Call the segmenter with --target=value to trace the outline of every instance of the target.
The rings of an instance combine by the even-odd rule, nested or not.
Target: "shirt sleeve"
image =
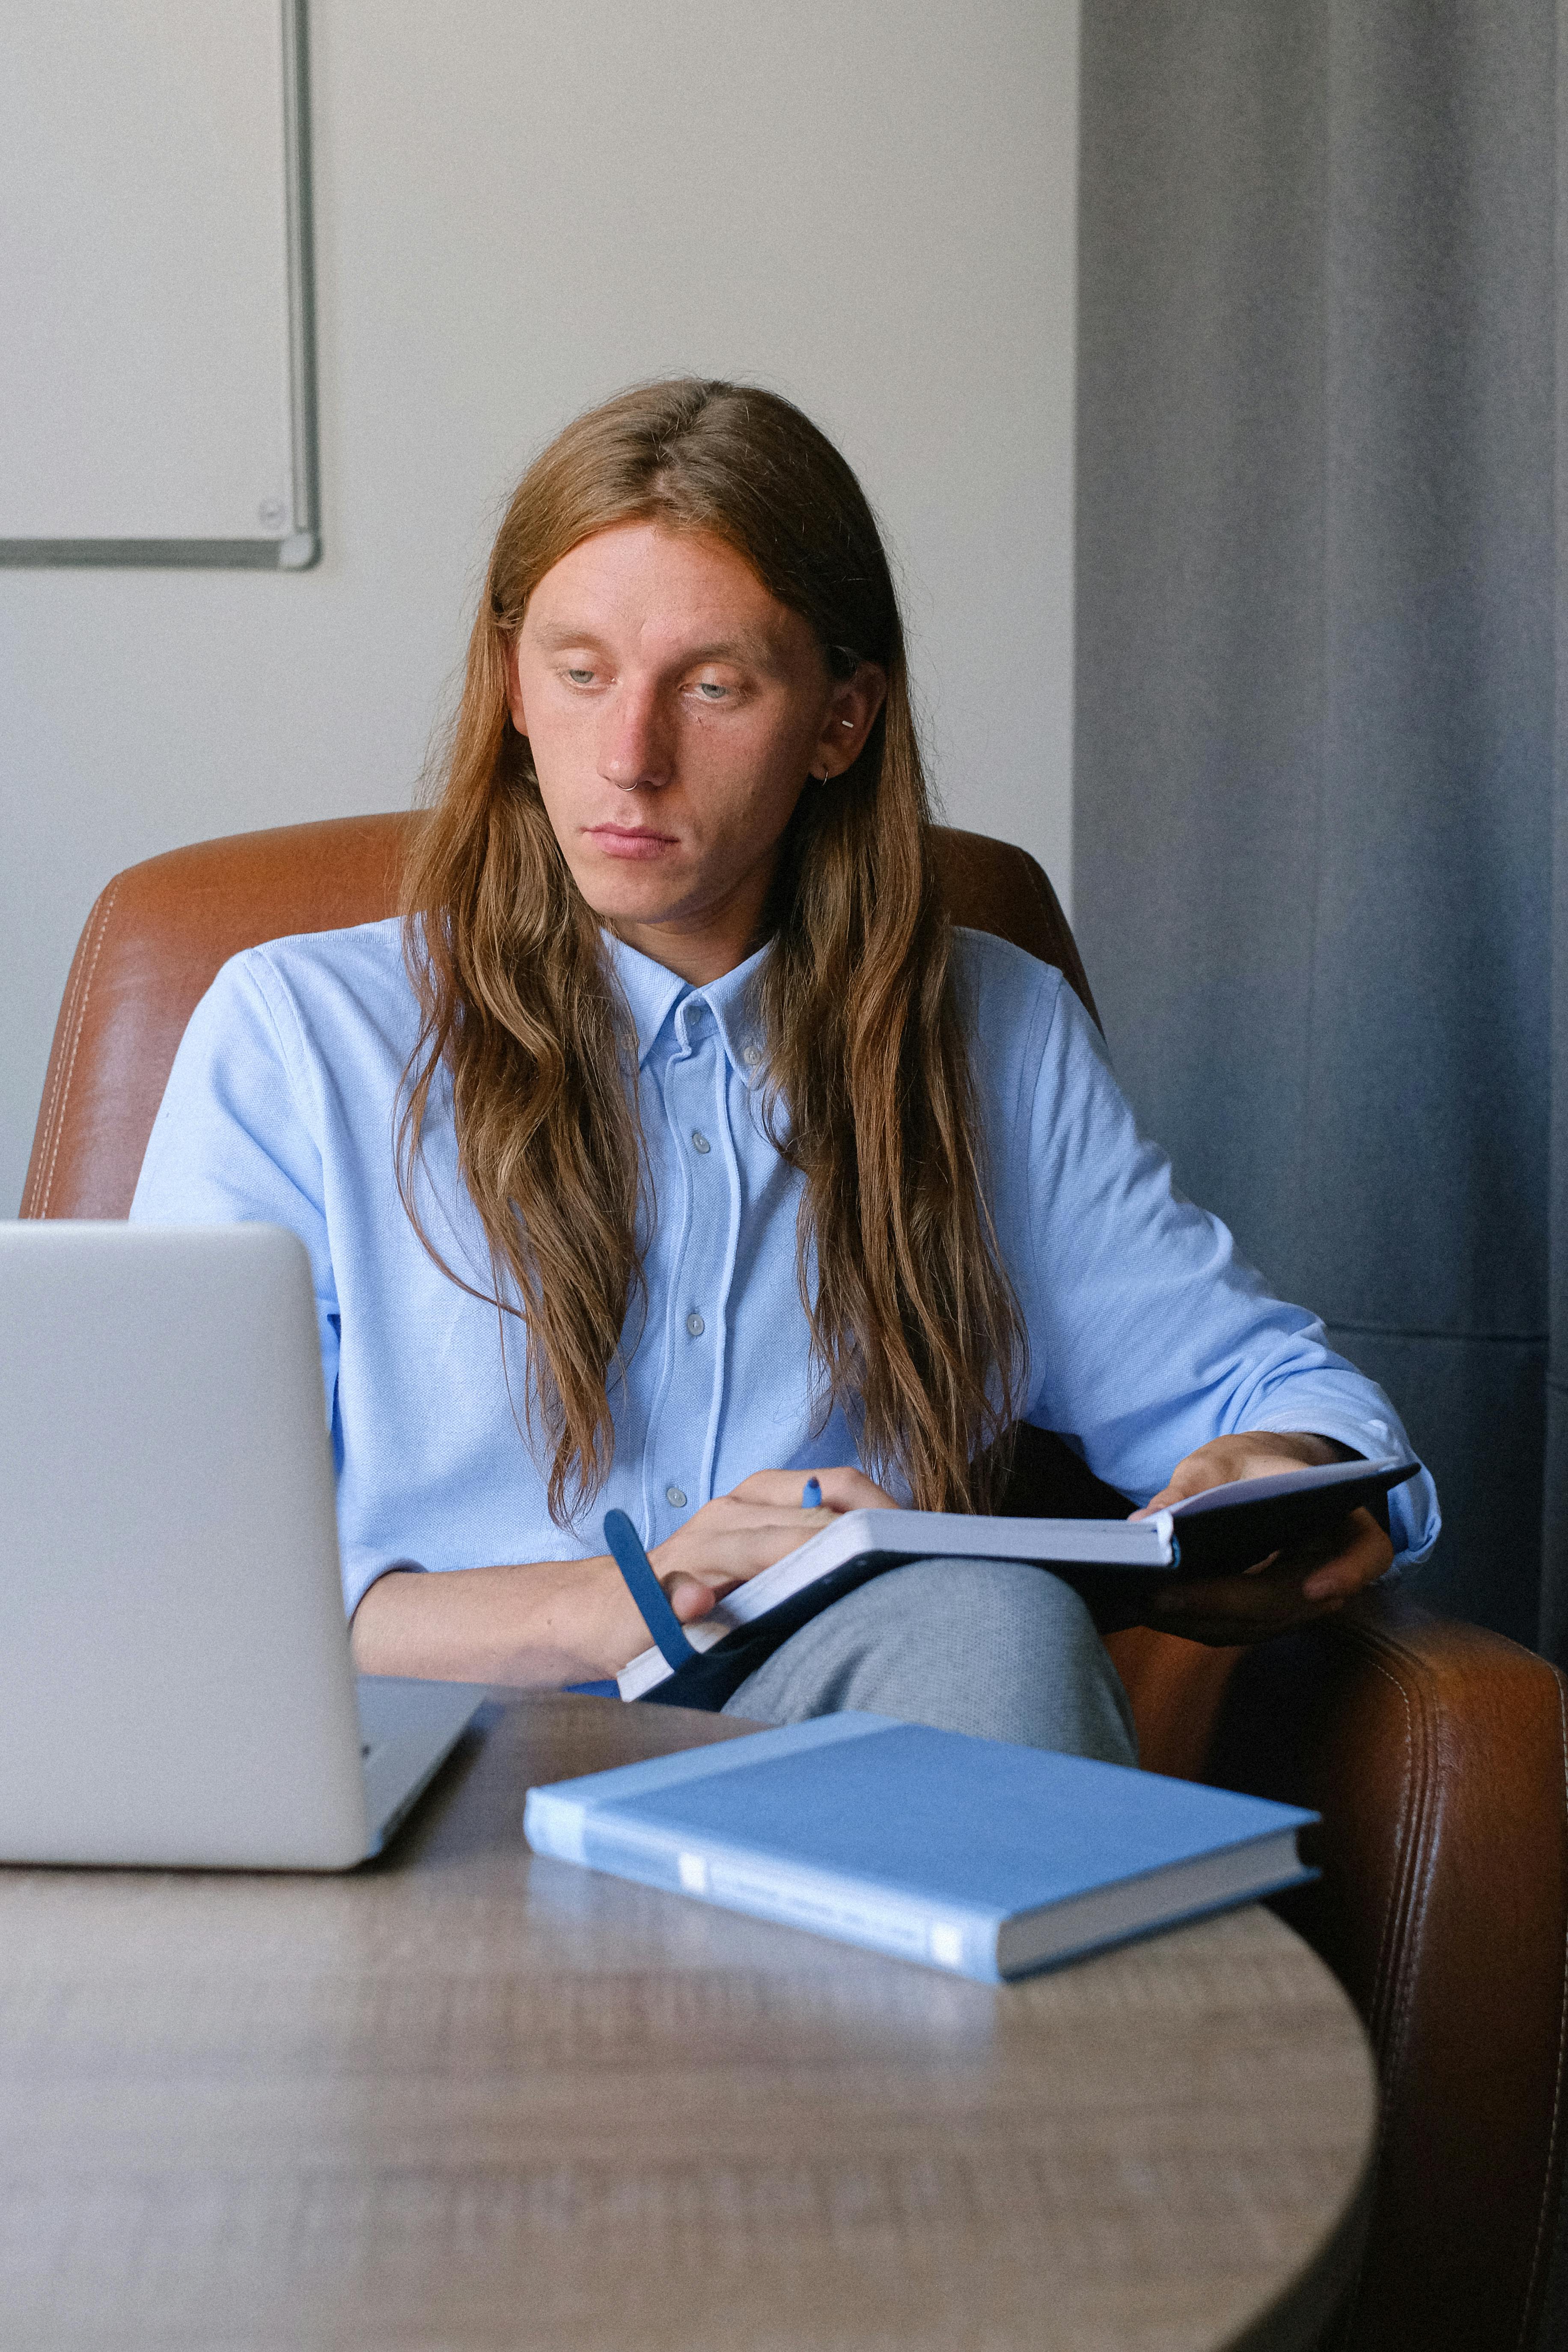
[[[178,1049],[148,1145],[130,1213],[132,1221],[156,1224],[260,1222],[280,1225],[298,1234],[310,1255],[316,1301],[327,1416],[342,1466],[336,1406],[340,1318],[324,1204],[319,1096],[290,1000],[254,950],[227,962],[195,1011]]]
[[[1305,1310],[1272,1297],[1222,1223],[1176,1192],[1165,1154],[1140,1134],[1093,1024],[1065,983],[1047,1012],[1027,1133],[1027,1192],[1033,1257],[1028,1320],[1031,1395],[1026,1418],[1068,1436],[1097,1475],[1143,1503],[1164,1484],[1176,1463],[1205,1441],[1251,1429],[1313,1432],[1369,1457],[1412,1452],[1394,1409],[1381,1389],[1328,1347],[1321,1323]],[[1397,1564],[1413,1563],[1429,1553],[1440,1526],[1435,1487],[1426,1470],[1388,1497]]]

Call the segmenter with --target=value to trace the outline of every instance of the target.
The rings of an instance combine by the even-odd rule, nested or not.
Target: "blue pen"
[[[802,1496],[802,1508],[806,1509],[819,1508],[824,1501],[819,1481],[813,1475],[806,1480]]]

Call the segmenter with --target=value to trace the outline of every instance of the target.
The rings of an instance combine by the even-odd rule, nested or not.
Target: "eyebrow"
[[[688,664],[726,659],[748,662],[756,667],[770,669],[776,667],[776,656],[764,639],[744,633],[730,638],[717,640],[688,649],[683,657]],[[567,625],[545,625],[538,630],[538,642],[549,651],[579,646],[585,649],[601,647],[605,641],[591,627],[574,628]]]
[[[750,661],[759,666],[768,666],[773,656],[766,640],[743,633],[736,637],[721,640],[692,649],[689,658],[695,661],[734,658]]]

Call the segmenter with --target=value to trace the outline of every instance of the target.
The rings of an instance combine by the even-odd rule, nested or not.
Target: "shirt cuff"
[[[344,1561],[342,1567],[342,1584],[346,1615],[350,1622],[367,1591],[385,1575],[395,1572],[427,1572],[425,1564],[411,1559],[398,1558],[390,1560],[366,1563],[363,1565]]]

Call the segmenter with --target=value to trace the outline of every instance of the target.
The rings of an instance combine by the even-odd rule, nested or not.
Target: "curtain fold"
[[[1555,547],[1554,603],[1556,670],[1551,971],[1551,1088],[1549,1245],[1549,1349],[1546,1399],[1547,1428],[1542,1530],[1542,1646],[1560,1664],[1568,1665],[1568,298],[1560,293],[1555,307],[1556,435],[1554,481]],[[1555,237],[1557,287],[1568,273],[1568,5],[1559,5],[1557,16]],[[1561,2340],[1568,2342],[1568,2262],[1559,2252],[1557,2323]]]
[[[1333,1342],[1388,1386],[1439,1482],[1447,1529],[1422,1587],[1434,1604],[1563,1654],[1568,1639],[1568,1414],[1563,1402],[1568,1303],[1568,1232],[1552,1212],[1568,1161],[1565,1026],[1552,1000],[1568,982],[1568,912],[1552,854],[1566,731],[1558,688],[1563,604],[1558,417],[1559,0],[1085,0],[1081,120],[1075,922],[1119,1067],[1146,1126],[1171,1148],[1183,1188],[1226,1216],[1273,1285],[1323,1314]]]

